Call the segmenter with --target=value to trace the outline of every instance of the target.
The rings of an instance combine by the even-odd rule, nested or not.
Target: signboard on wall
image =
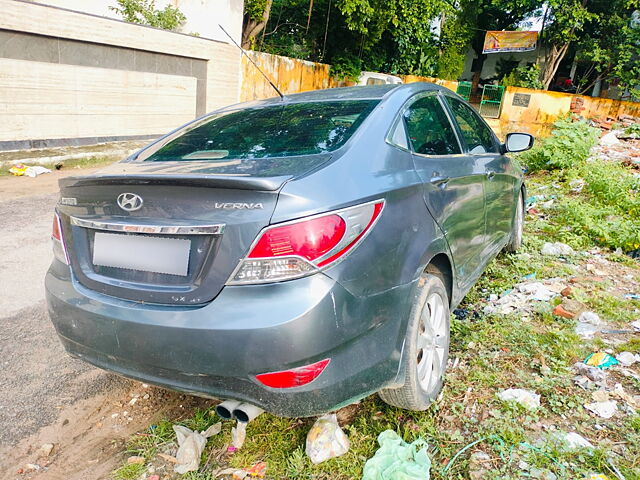
[[[483,54],[492,53],[515,52],[523,52],[535,50],[538,36],[538,32],[534,31],[487,31],[485,37],[483,49]]]
[[[513,106],[524,107],[528,107],[530,102],[531,96],[530,94],[515,93],[513,98],[512,103]]]

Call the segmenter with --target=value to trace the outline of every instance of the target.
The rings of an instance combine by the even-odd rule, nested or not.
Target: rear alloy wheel
[[[391,405],[410,410],[425,410],[437,397],[442,388],[448,359],[450,336],[450,318],[448,297],[442,280],[437,276],[425,273],[420,280],[419,289],[412,307],[410,321],[407,330],[402,365],[405,375],[405,382],[402,387],[393,389],[384,389],[379,392],[381,399]]]
[[[504,251],[511,253],[516,253],[522,245],[524,222],[524,199],[521,191],[520,191],[513,224],[510,240],[504,248]]]

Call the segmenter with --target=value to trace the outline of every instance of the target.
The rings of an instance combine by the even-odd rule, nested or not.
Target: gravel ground
[[[14,445],[24,438],[56,420],[60,407],[112,388],[117,393],[127,382],[69,357],[60,344],[46,312],[43,279],[51,259],[50,236],[53,209],[57,199],[57,193],[38,194],[40,183],[50,185],[51,179],[34,179],[3,178],[1,187],[12,182],[19,182],[34,194],[27,196],[8,194],[12,189],[0,188],[0,215],[2,230],[0,249],[0,326],[0,404],[0,449]]]

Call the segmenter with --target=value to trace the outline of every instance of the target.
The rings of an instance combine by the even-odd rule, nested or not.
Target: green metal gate
[[[460,81],[455,92],[467,101],[469,101],[471,92],[472,84],[471,82],[461,81]]]
[[[479,112],[482,116],[490,118],[499,118],[500,116],[504,96],[505,86],[489,85],[484,85],[481,99]]]

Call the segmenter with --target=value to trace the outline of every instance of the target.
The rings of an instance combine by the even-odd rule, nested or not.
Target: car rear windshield
[[[171,136],[168,141],[154,150],[152,146],[137,159],[143,161],[172,161],[189,160],[212,161],[224,159],[253,159],[318,154],[332,151],[342,146],[351,136],[379,101],[375,100],[356,100],[285,104],[259,108],[251,108],[221,113],[204,119]]]

